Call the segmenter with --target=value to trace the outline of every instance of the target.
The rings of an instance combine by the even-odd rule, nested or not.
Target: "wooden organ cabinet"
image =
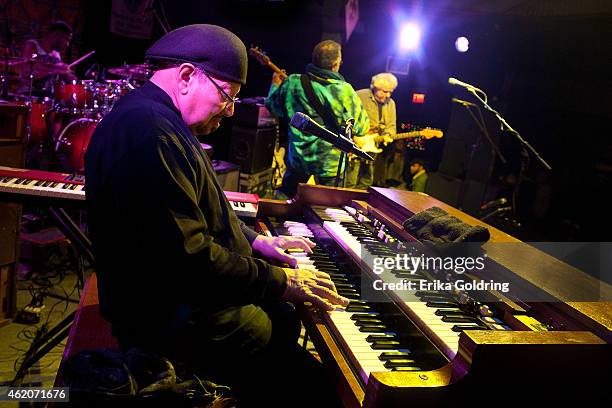
[[[317,243],[316,253],[306,256],[305,264],[329,273],[339,292],[352,301],[346,309],[322,313],[307,307],[302,310],[304,323],[324,363],[332,372],[337,390],[345,406],[385,407],[474,405],[535,402],[567,402],[570,393],[580,401],[599,402],[611,396],[609,389],[612,379],[612,287],[511,236],[425,194],[372,187],[368,192],[300,184],[297,197],[292,202],[260,200],[257,225],[265,234],[294,235],[305,234]],[[364,290],[380,277],[392,281],[403,273],[395,271],[386,275],[374,275],[367,253],[391,254],[425,246],[402,228],[403,222],[414,214],[434,206],[439,207],[468,224],[488,227],[492,238],[481,247],[488,257],[485,269],[469,279],[507,281],[524,289],[520,293],[537,294],[524,299],[509,292],[483,291],[477,300],[468,292],[417,291],[402,298],[393,291],[386,291],[374,302],[363,296]],[[424,271],[421,276],[403,276],[408,279],[457,279]]]

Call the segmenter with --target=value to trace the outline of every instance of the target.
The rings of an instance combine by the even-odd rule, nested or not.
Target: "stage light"
[[[400,49],[403,51],[413,51],[417,49],[419,45],[421,36],[421,31],[418,25],[414,23],[405,23],[401,29],[400,34]]]
[[[455,46],[457,51],[463,53],[468,51],[469,47],[469,41],[466,37],[462,36],[457,38],[455,42]]]

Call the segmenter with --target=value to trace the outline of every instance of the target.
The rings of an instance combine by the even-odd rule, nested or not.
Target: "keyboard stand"
[[[30,367],[38,361],[56,346],[68,337],[76,312],[73,312],[48,331],[45,326],[38,330],[34,340],[25,354],[23,361],[19,367],[15,376],[11,382],[11,387],[17,387],[21,385],[26,374]],[[92,266],[94,263],[94,259],[91,241],[83,232],[78,225],[66,212],[63,208],[59,208],[49,207],[49,212],[56,222],[58,227],[70,241],[74,244],[77,249],[87,260]],[[84,286],[84,279],[81,268],[77,268],[77,283],[81,290]]]

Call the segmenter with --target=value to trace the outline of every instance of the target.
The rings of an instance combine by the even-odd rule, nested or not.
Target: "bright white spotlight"
[[[414,23],[406,23],[402,28],[400,32],[400,49],[403,51],[414,51],[419,45],[420,40],[421,36],[421,31],[419,27]]]
[[[462,36],[457,38],[455,42],[455,46],[457,51],[463,53],[468,51],[469,47],[469,41],[466,37]]]

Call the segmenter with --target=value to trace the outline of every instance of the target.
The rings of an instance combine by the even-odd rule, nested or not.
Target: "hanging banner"
[[[359,19],[359,0],[347,0],[345,7],[345,41],[349,40],[354,30],[358,23]]]
[[[113,0],[112,3],[110,31],[115,34],[126,37],[138,39],[147,39],[151,38],[153,25],[153,11],[151,5],[151,0]]]

